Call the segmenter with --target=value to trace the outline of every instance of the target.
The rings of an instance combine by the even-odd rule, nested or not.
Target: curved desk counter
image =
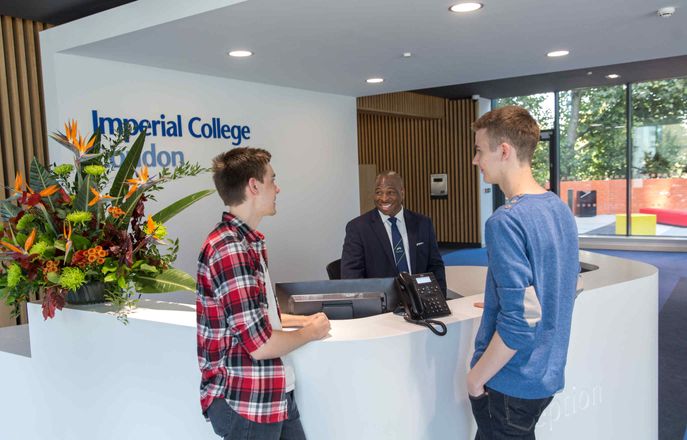
[[[130,317],[127,327],[105,313],[107,306],[65,310],[52,321],[43,322],[38,305],[30,305],[31,357],[0,352],[0,420],[7,438],[114,439],[187,438],[216,438],[200,415],[198,400],[198,374],[195,356],[195,315],[193,306],[146,301]],[[448,325],[448,336],[441,337],[391,314],[333,323],[330,337],[303,347],[292,354],[297,376],[296,396],[305,430],[310,439],[473,439],[474,428],[464,382],[481,311],[472,305],[481,298],[486,269],[478,267],[450,267],[447,274],[449,289],[471,296],[448,301],[453,314],[442,320]],[[657,270],[649,265],[581,251],[581,259],[601,269],[583,274],[585,288],[575,306],[565,392],[559,394],[540,420],[538,439],[612,438],[644,439],[657,437]]]

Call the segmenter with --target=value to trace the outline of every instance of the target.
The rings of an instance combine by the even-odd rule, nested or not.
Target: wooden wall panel
[[[358,110],[368,112],[378,112],[384,114],[393,114],[425,118],[443,119],[445,110],[444,105],[444,99],[427,95],[423,95],[414,93],[390,93],[371,96],[361,97],[357,98],[357,106]]]
[[[375,165],[378,172],[395,169],[404,179],[406,190],[405,205],[410,209],[432,217],[439,242],[460,244],[475,244],[480,242],[479,213],[479,177],[477,168],[471,165],[473,150],[473,135],[470,127],[475,118],[475,103],[471,100],[448,100],[409,93],[397,93],[368,97],[358,98],[358,126],[359,164]],[[434,173],[447,173],[449,182],[449,197],[445,199],[430,199],[430,175]],[[437,104],[441,104],[441,110],[437,110]]]
[[[41,163],[46,163],[48,159],[42,86],[38,31],[48,28],[46,24],[4,16],[0,16],[0,179],[2,179],[2,198],[9,196],[5,188],[13,182],[16,172],[20,172],[27,177],[31,160],[35,155]]]
[[[38,33],[50,26],[40,23],[0,15],[0,195],[3,199],[9,196],[6,187],[12,187],[16,173],[20,171],[26,180],[29,174],[30,163],[35,156],[43,164],[48,163],[47,136],[45,123],[39,43]],[[17,323],[9,315],[9,309],[3,305],[0,309],[0,326]]]

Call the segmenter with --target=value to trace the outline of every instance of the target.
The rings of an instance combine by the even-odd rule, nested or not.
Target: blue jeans
[[[553,400],[553,396],[541,399],[522,399],[506,395],[485,387],[486,393],[476,398],[469,395],[473,414],[477,423],[478,431],[474,440],[504,440],[508,439],[529,440],[535,440],[534,432],[536,423],[544,410]]]
[[[245,418],[236,413],[223,398],[215,399],[206,412],[216,434],[226,440],[302,440],[306,439],[300,420],[299,413],[292,392],[286,394],[288,409],[287,421],[274,423],[256,423]]]

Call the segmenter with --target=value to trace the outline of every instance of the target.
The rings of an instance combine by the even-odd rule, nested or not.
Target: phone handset
[[[402,301],[406,309],[406,313],[413,319],[422,319],[424,312],[424,308],[422,302],[416,289],[413,288],[412,278],[408,272],[401,272],[397,280],[396,281]]]
[[[406,311],[405,320],[409,322],[425,326],[438,335],[442,336],[446,334],[447,329],[444,323],[426,318],[450,315],[451,313],[441,290],[433,274],[429,273],[425,274],[410,274],[406,272],[401,272],[396,280],[396,285],[402,302]],[[437,330],[435,326],[439,327],[442,330]]]

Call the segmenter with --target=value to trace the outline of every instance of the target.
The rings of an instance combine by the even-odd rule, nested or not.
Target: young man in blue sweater
[[[564,385],[564,374],[579,265],[577,228],[571,211],[556,195],[544,189],[533,178],[531,166],[533,154],[539,138],[539,126],[524,108],[509,106],[488,112],[474,123],[476,150],[473,164],[479,166],[487,183],[498,184],[508,200],[487,220],[485,233],[488,261],[483,317],[475,340],[475,351],[467,378],[467,387],[478,429],[476,439],[534,439],[535,426],[542,412]]]

